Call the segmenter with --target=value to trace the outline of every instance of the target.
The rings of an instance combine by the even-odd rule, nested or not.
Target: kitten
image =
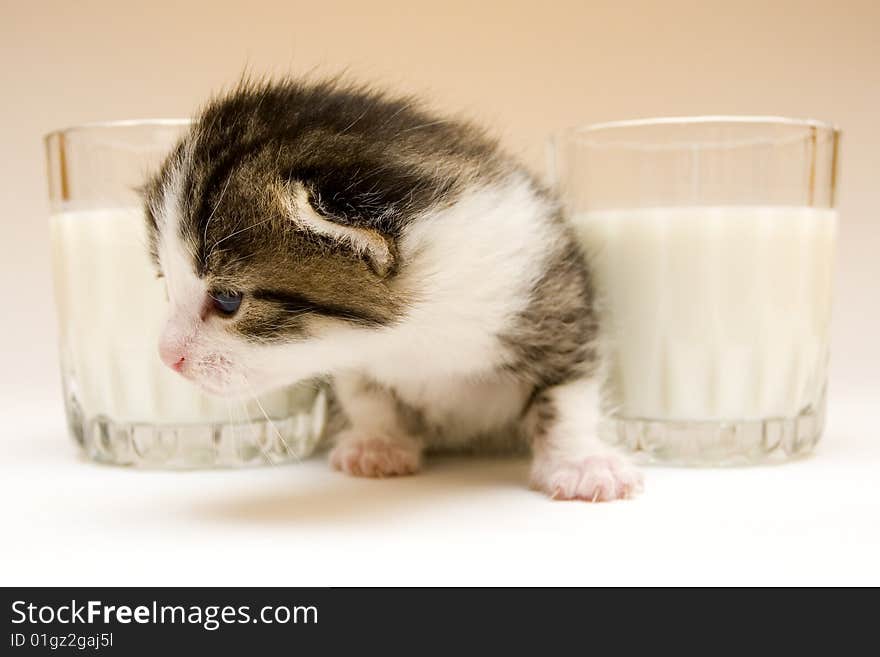
[[[585,262],[554,198],[477,127],[428,114],[412,101],[337,82],[285,82],[245,85],[208,105],[144,191],[152,254],[166,280],[172,311],[159,343],[162,361],[209,392],[225,395],[254,394],[315,375],[333,374],[335,394],[348,422],[329,455],[332,466],[351,475],[374,477],[411,474],[420,469],[424,451],[505,442],[532,446],[531,485],[559,499],[608,500],[630,496],[641,488],[641,475],[627,460],[596,437],[597,325]]]

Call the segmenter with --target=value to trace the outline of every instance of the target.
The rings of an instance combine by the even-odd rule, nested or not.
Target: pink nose
[[[181,346],[167,343],[164,340],[160,342],[159,349],[160,358],[167,366],[178,372],[182,372],[186,359]]]

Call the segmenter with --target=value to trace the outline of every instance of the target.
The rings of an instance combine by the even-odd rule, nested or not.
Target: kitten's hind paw
[[[385,477],[415,474],[421,468],[421,447],[411,438],[395,438],[349,430],[344,432],[338,437],[336,447],[330,452],[330,462],[333,468],[353,476],[368,477]]]
[[[641,492],[643,485],[642,474],[636,467],[620,456],[612,453],[589,456],[581,459],[538,458],[532,465],[531,484],[533,488],[543,491],[554,499],[596,502],[630,498]]]

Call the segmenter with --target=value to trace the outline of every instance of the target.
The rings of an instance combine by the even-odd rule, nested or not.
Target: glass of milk
[[[646,461],[695,465],[720,465],[790,459],[810,452],[820,438],[824,422],[833,264],[837,228],[836,195],[839,130],[822,122],[766,117],[703,117],[625,121],[572,129],[556,137],[550,163],[569,218],[577,231],[592,270],[599,304],[603,361],[602,438],[640,454]]]
[[[65,405],[70,431],[90,459],[108,463],[161,467],[237,466],[297,460],[311,452],[324,431],[327,393],[316,383],[304,383],[243,402],[209,396],[162,364],[157,353],[158,336],[166,315],[165,288],[148,256],[146,227],[138,189],[161,162],[189,123],[181,119],[84,125],[52,133],[46,137],[51,212],[50,229],[60,336],[60,354]]]

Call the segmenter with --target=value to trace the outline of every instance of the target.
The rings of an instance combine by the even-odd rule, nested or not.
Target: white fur
[[[184,359],[179,371],[212,392],[224,393],[230,384],[241,386],[248,383],[242,372],[236,372],[235,363],[247,359],[247,345],[238,344],[229,338],[222,326],[223,320],[205,313],[208,296],[207,287],[195,270],[196,256],[180,238],[180,201],[182,173],[186,160],[170,173],[164,191],[162,208],[155,215],[159,229],[157,247],[158,259],[164,275],[170,306],[168,319],[160,337],[159,348],[160,358],[171,367]]]
[[[581,458],[609,449],[598,439],[599,401],[599,387],[596,379],[582,379],[551,388],[545,394],[552,402],[558,419],[553,423],[552,433],[544,441],[542,448],[547,456],[559,455],[564,458]]]
[[[581,379],[550,388],[544,394],[553,405],[555,420],[533,443],[534,456],[530,475],[532,486],[558,499],[576,499],[595,502],[626,498],[637,494],[642,488],[642,477],[640,472],[614,449],[598,438],[599,388],[597,379]]]
[[[165,276],[166,287],[173,310],[173,315],[183,311],[190,320],[192,316],[198,318],[206,290],[204,283],[197,275],[193,267],[196,260],[195,255],[186,246],[179,236],[180,215],[178,198],[179,194],[180,176],[175,173],[170,178],[170,182],[165,193],[164,211],[161,215],[161,229],[159,234],[158,249],[159,260]]]

